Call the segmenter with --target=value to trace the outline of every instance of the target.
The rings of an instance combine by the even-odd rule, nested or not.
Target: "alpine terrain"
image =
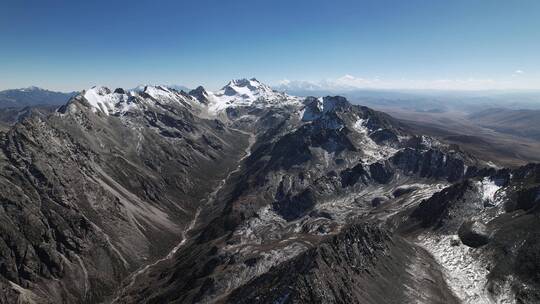
[[[0,303],[540,303],[540,163],[505,169],[456,145],[424,134],[389,115],[350,102],[341,96],[299,97],[276,91],[253,78],[233,80],[215,93],[199,87],[188,92],[164,86],[140,86],[132,90],[95,87],[83,91],[58,108],[50,111],[25,111],[12,126],[0,129]]]

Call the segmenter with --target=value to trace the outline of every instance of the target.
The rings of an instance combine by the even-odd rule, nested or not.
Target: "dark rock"
[[[315,204],[315,199],[313,191],[309,189],[307,189],[300,194],[292,196],[288,194],[285,198],[274,202],[273,206],[275,211],[281,215],[284,219],[289,220],[293,220],[298,218],[308,213]]]
[[[364,169],[362,164],[359,164],[354,167],[343,170],[340,174],[341,178],[342,187],[348,187],[353,185],[360,181],[364,181],[365,182],[367,178],[367,173]]]
[[[456,200],[461,198],[467,190],[471,188],[471,184],[468,182],[462,182],[446,188],[441,191],[436,193],[428,199],[422,201],[416,209],[411,213],[411,218],[420,220],[421,227],[427,227],[435,225],[437,227],[442,225],[443,221],[447,216],[452,203]]]
[[[208,94],[203,86],[199,86],[195,89],[190,91],[189,94],[190,95],[194,97],[200,102],[203,104],[208,104],[209,100],[208,99]]]
[[[371,203],[373,207],[377,207],[388,200],[386,197],[376,197],[372,199]]]
[[[369,168],[371,176],[376,182],[383,184],[388,183],[391,179],[393,175],[393,173],[385,164],[379,163],[377,162],[370,165]]]
[[[402,187],[398,187],[395,191],[394,189],[393,193],[392,193],[395,198],[402,196],[406,194],[411,193],[419,189],[417,186],[400,186]]]
[[[465,221],[461,226],[458,231],[459,237],[463,244],[467,245],[467,246],[475,248],[480,247],[489,243],[490,239],[490,234],[487,227],[482,223],[478,221]]]
[[[382,129],[384,130],[378,130],[370,134],[370,138],[379,144],[386,143],[394,143],[398,141],[398,138],[396,134],[390,130],[386,129]]]

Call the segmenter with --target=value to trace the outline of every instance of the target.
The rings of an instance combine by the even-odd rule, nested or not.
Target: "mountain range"
[[[69,99],[77,94],[77,92],[69,92],[67,93],[51,91],[32,86],[27,88],[5,90],[0,92],[0,108],[8,108],[44,105],[61,105],[66,103]]]
[[[140,86],[132,90],[95,87],[82,91],[53,111],[29,111],[0,134],[0,303],[534,303],[540,301],[539,217],[540,185],[540,164],[502,168],[484,155],[426,134],[422,129],[366,106],[356,105],[341,96],[299,97],[275,90],[253,78],[232,80],[220,90],[212,93],[201,86],[188,92],[164,86]]]

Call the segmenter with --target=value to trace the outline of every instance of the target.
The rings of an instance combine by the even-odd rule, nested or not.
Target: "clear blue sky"
[[[97,84],[127,87],[142,83],[180,84],[190,86],[201,84],[216,88],[233,78],[254,76],[265,82],[276,85],[281,79],[315,81],[338,78],[344,75],[389,81],[388,85],[405,80],[434,81],[440,79],[487,79],[495,81],[514,81],[518,87],[525,83],[534,85],[540,74],[540,1],[477,0],[337,1],[302,0],[244,1],[225,0],[161,1],[110,1],[0,0],[0,89],[35,85],[58,90],[78,90]]]

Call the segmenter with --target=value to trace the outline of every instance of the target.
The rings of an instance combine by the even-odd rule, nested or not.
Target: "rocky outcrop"
[[[414,210],[411,214],[411,218],[420,220],[421,225],[425,228],[433,226],[440,227],[444,225],[444,221],[448,219],[451,207],[453,207],[454,203],[462,198],[467,190],[471,189],[471,185],[468,181],[455,184],[436,193],[428,199],[421,202]]]
[[[462,243],[470,247],[476,248],[487,244],[490,240],[490,233],[486,225],[478,221],[465,221],[461,226],[458,231],[458,235]]]

